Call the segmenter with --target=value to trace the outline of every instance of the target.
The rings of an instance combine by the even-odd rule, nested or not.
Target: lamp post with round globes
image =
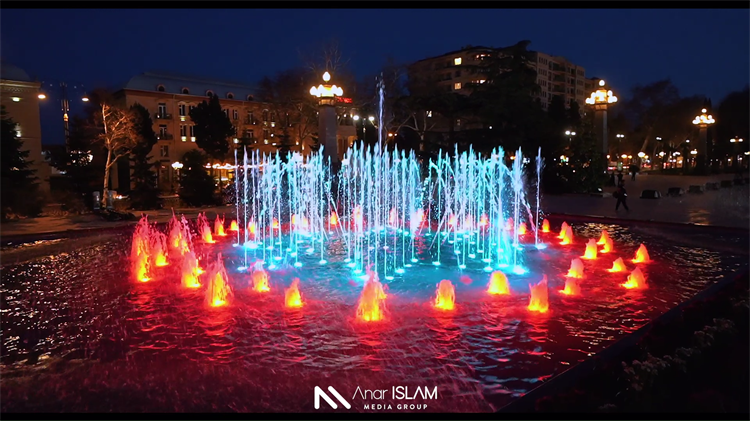
[[[180,176],[180,171],[183,167],[185,165],[178,161],[171,164],[172,168],[175,170],[178,183],[178,189],[181,183]]]
[[[617,102],[617,97],[613,95],[612,91],[606,88],[606,81],[600,80],[598,89],[591,93],[590,97],[586,99],[586,104],[593,106],[594,110],[595,124],[596,133],[599,143],[599,151],[603,158],[608,152],[608,145],[607,110],[609,105]]]
[[[322,76],[324,83],[310,89],[310,94],[320,99],[318,111],[319,115],[319,135],[320,143],[323,147],[324,158],[330,159],[332,165],[337,166],[340,161],[337,140],[337,117],[335,108],[336,102],[336,97],[343,97],[343,89],[335,85],[329,84],[331,77],[330,73],[326,71]]]
[[[707,148],[707,130],[709,126],[715,123],[714,117],[706,112],[708,112],[706,108],[703,108],[700,115],[697,115],[692,122],[695,125],[699,127],[699,140],[697,148],[698,152],[696,159],[696,166],[701,170],[705,170],[705,166],[708,153]]]
[[[354,115],[353,118],[354,121],[359,121],[360,119],[362,120],[363,134],[363,141],[366,142],[366,125],[368,121],[372,124],[374,125],[374,119],[376,119],[372,116],[370,116],[366,119],[362,118],[358,115]]]

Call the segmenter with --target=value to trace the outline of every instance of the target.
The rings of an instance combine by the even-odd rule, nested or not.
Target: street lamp
[[[612,91],[605,88],[606,84],[605,80],[600,80],[598,89],[591,93],[590,97],[586,99],[586,104],[593,105],[595,112],[595,126],[600,145],[600,152],[603,157],[608,151],[608,144],[607,137],[608,133],[607,124],[607,109],[609,105],[617,102],[617,97],[613,95]]]
[[[737,152],[738,144],[742,143],[743,139],[736,136],[734,138],[730,139],[730,143],[732,143],[733,149],[733,154],[735,155],[734,159],[735,157],[734,163],[737,164],[737,162],[742,158],[738,159],[739,155]]]
[[[181,182],[180,177],[180,172],[181,168],[185,165],[180,162],[175,162],[171,164],[172,167],[176,172],[178,182],[178,186]],[[172,188],[174,191],[174,185],[173,183]]]
[[[335,108],[336,102],[336,97],[343,97],[343,89],[333,84],[329,84],[331,77],[330,73],[326,71],[322,76],[324,83],[317,86],[312,86],[309,92],[313,96],[319,98],[319,106],[318,110],[319,120],[319,132],[320,142],[323,146],[324,157],[330,159],[333,164],[338,164],[339,158],[337,140],[337,117]]]
[[[63,113],[64,129],[65,141],[66,145],[66,149],[69,149],[69,116],[70,111],[67,91],[68,85],[64,82],[59,82],[60,87],[62,95],[61,102],[61,108]],[[47,95],[43,92],[39,92],[38,97],[41,100],[47,100]],[[88,102],[89,98],[85,94],[80,98],[84,102]],[[78,88],[74,84],[73,88],[75,89]],[[82,88],[84,87],[80,84],[78,87]]]
[[[707,109],[703,108],[700,115],[697,115],[692,122],[695,125],[699,127],[699,146],[698,144],[699,157],[698,161],[702,164],[702,161],[706,159],[707,155],[707,127],[715,123],[715,119],[709,114],[707,114]]]

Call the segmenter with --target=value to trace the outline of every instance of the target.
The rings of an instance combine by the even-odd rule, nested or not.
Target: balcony
[[[173,140],[173,135],[169,133],[160,133],[158,134],[157,135],[157,139],[160,140]]]
[[[252,119],[247,117],[244,120],[244,124],[251,125],[258,125],[259,123],[260,122],[256,119]]]
[[[158,113],[158,111],[155,115],[155,119],[160,120],[170,120],[172,119],[172,115],[168,113]]]

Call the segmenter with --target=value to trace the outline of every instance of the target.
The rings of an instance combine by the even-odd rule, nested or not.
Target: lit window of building
[[[458,57],[456,58],[454,58],[454,65],[456,65],[457,66],[462,64],[462,58]]]
[[[459,82],[455,83],[454,84],[454,90],[458,90],[462,89],[462,84]]]

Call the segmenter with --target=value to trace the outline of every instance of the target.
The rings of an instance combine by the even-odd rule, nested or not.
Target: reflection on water
[[[202,289],[182,289],[179,273],[170,266],[155,269],[154,282],[136,283],[125,272],[129,237],[121,237],[60,255],[2,268],[2,365],[6,366],[42,355],[59,356],[74,352],[82,358],[106,361],[127,360],[143,368],[188,361],[231,367],[233,375],[247,377],[261,369],[272,369],[272,382],[292,382],[323,377],[337,380],[336,388],[353,389],[363,383],[386,387],[408,381],[438,387],[444,400],[463,395],[477,401],[475,408],[491,409],[485,402],[501,405],[537,386],[541,382],[588,357],[719,279],[722,275],[746,264],[746,256],[721,255],[703,249],[672,246],[660,235],[646,235],[617,226],[589,224],[574,227],[576,242],[570,246],[551,245],[547,250],[529,252],[524,276],[508,273],[511,295],[487,295],[490,273],[425,264],[388,283],[385,320],[369,324],[356,319],[356,308],[363,281],[350,278],[344,266],[333,263],[323,267],[270,271],[270,291],[262,294],[253,291],[249,273],[236,271],[242,260],[228,240],[196,250],[201,263],[209,261],[222,251],[235,295],[230,306],[206,308]],[[587,238],[598,238],[604,228],[614,241],[614,251],[584,263],[586,276],[580,280],[580,296],[560,295],[571,260],[581,255]],[[648,246],[653,263],[640,266],[650,287],[645,290],[624,290],[620,285],[636,266],[629,260],[641,242]],[[538,281],[544,273],[549,278],[549,312],[529,313],[529,284]],[[447,312],[434,308],[435,285],[444,278],[455,284],[456,306]],[[302,308],[286,308],[284,290],[298,277],[305,304]],[[616,257],[623,257],[628,270],[621,273],[608,273]],[[298,393],[306,396],[310,391],[300,386]],[[133,375],[147,376],[135,368]]]

